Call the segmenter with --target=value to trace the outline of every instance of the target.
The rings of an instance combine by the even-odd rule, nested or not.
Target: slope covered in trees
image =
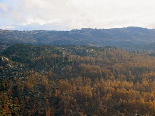
[[[154,53],[142,52],[137,53],[119,49],[112,47],[103,47],[81,46],[53,46],[47,45],[41,46],[25,45],[20,44],[9,47],[0,54],[0,70],[1,74],[0,83],[0,115],[20,115],[36,116],[71,115],[75,116],[92,115],[100,115],[98,116],[109,115],[155,115],[155,57]]]
[[[102,46],[113,46],[125,49],[134,50],[153,50],[153,46],[148,48],[147,46],[150,44],[155,43],[155,30],[153,29],[149,29],[137,27],[127,27],[129,28],[125,28],[105,29],[97,29],[85,28],[80,30],[62,31],[47,31],[41,30],[27,31],[7,30],[0,30],[0,44],[1,50],[6,49],[6,47],[12,45],[21,43],[25,43],[41,45],[43,44],[54,45],[83,45]]]

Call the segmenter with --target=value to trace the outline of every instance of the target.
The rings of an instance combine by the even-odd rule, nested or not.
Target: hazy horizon
[[[52,29],[54,30],[50,29],[26,29],[28,30],[24,29],[16,29],[12,28],[8,29],[1,29],[0,27],[0,30],[4,30],[17,31],[71,31],[76,30],[89,29],[95,29],[99,30],[106,29],[104,30],[108,29],[106,30],[115,29],[119,29],[132,28],[136,28],[149,29],[149,28],[142,27],[134,26],[130,26],[126,27],[118,27],[114,28],[116,27],[112,28],[88,28],[90,27],[86,28],[85,27],[83,28],[77,29],[63,30],[56,30]],[[153,28],[149,30],[154,30],[155,28]]]

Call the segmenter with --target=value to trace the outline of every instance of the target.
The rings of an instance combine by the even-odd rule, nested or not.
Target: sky
[[[99,28],[97,29],[119,28],[131,26],[135,26],[153,29],[155,28],[155,0],[0,0],[0,29],[26,30],[68,30],[86,28]]]

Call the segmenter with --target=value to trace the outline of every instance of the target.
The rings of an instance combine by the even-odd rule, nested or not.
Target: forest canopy
[[[103,47],[81,46],[59,46],[45,45],[41,46],[17,44],[13,46],[9,47],[0,54],[0,115],[20,115],[37,116],[70,115],[74,116],[93,115],[97,115],[101,116],[106,115],[155,115],[155,54],[152,52],[136,52],[118,49],[114,47]]]

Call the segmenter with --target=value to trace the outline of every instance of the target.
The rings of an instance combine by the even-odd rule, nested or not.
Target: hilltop
[[[149,45],[154,46],[155,40],[155,29],[150,29],[138,27],[126,27],[128,28],[124,28],[104,29],[98,29],[84,28],[79,30],[63,31],[54,31],[40,30],[28,31],[8,30],[0,30],[0,40],[1,50],[6,49],[8,46],[21,43],[27,44],[44,45],[42,44],[51,45],[81,45],[100,46],[114,46],[118,48],[120,48],[132,50],[152,50],[152,48],[147,49]]]

